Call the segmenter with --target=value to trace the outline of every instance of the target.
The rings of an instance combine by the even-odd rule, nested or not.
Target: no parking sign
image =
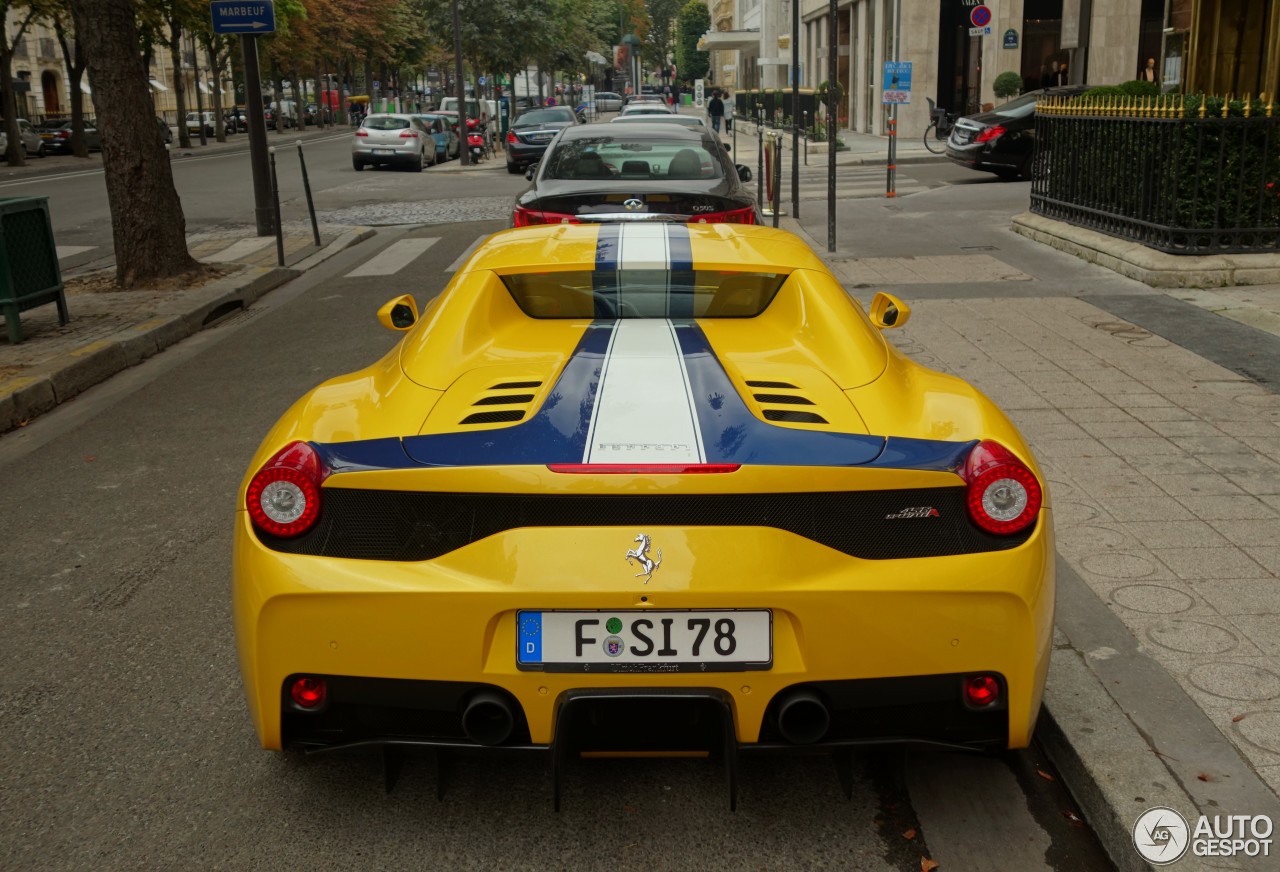
[[[992,14],[988,6],[982,5],[977,5],[971,10],[970,17],[972,26],[976,28],[984,28],[991,24]]]

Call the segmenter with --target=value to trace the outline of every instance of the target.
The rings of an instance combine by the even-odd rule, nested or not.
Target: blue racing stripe
[[[668,237],[670,268],[669,285],[670,289],[668,315],[672,318],[692,318],[694,314],[694,281],[695,277],[690,235],[688,226],[683,224],[669,224],[668,229]]]
[[[620,299],[618,269],[621,245],[621,225],[605,223],[599,226],[596,248],[596,257],[593,279],[594,314],[596,318],[615,318],[620,308]]]
[[[593,408],[596,401],[603,363],[615,322],[592,322],[539,410],[523,423],[508,427],[451,433],[411,436],[404,439],[404,450],[413,461],[426,466],[538,465],[552,463],[579,463],[583,457]]]

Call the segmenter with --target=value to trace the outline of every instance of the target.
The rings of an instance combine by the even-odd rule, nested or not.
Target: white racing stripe
[[[668,270],[670,266],[670,253],[667,229],[664,223],[653,223],[621,224],[618,265],[618,270]]]
[[[411,238],[398,240],[365,263],[348,273],[345,277],[385,276],[397,273],[426,251],[440,239],[439,238]]]
[[[602,370],[584,457],[586,463],[703,463],[706,459],[682,356],[671,323],[665,319],[623,319],[616,322]]]

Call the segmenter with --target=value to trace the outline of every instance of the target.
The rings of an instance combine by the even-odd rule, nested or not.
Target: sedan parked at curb
[[[1030,178],[1035,145],[1035,105],[1038,100],[1047,96],[1076,96],[1091,86],[1079,85],[1031,91],[991,111],[959,118],[953,125],[946,145],[946,155],[952,162],[971,169],[994,173],[1004,182]]]
[[[506,137],[507,172],[519,173],[527,166],[538,161],[545,153],[550,142],[560,131],[578,124],[580,120],[572,108],[565,106],[529,109],[516,116]]]
[[[59,153],[72,154],[72,124],[70,120],[47,123],[39,128],[39,136],[44,141],[46,152],[55,154]],[[83,128],[88,151],[96,151],[101,150],[101,141],[99,132],[96,127],[86,123]]]
[[[371,114],[364,119],[360,127],[354,131],[352,143],[352,161],[354,170],[361,171],[366,166],[388,165],[421,172],[427,165],[434,165],[437,152],[435,139],[430,135],[418,116],[406,114]]]
[[[431,113],[417,116],[435,142],[436,154],[434,163],[441,163],[458,158],[460,151],[460,140],[456,129],[457,123],[456,114],[447,115]]]
[[[43,158],[46,154],[46,148],[45,143],[39,133],[27,119],[19,118],[17,122],[19,129],[19,137],[24,157],[36,157]],[[8,140],[6,131],[0,125],[0,156],[7,150]]]
[[[620,110],[623,104],[623,99],[620,94],[612,92],[596,92],[594,99],[596,112],[610,112]]]
[[[708,128],[694,129],[670,123],[611,123],[565,129],[536,168],[530,171],[532,186],[518,196],[513,215],[514,226],[615,221],[651,221],[755,224],[760,223],[753,194],[743,183],[745,168],[735,168],[727,151]]]

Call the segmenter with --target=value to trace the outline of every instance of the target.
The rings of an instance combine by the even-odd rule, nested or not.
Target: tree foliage
[[[708,52],[697,50],[697,42],[710,28],[711,24],[709,11],[706,5],[698,0],[690,0],[680,10],[677,20],[676,60],[681,79],[692,80],[706,77],[710,64],[710,56]]]

